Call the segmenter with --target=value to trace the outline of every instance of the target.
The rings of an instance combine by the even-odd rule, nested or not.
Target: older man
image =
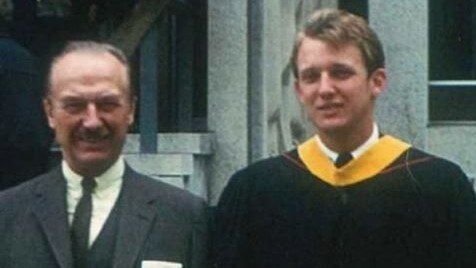
[[[98,267],[205,267],[207,259],[207,225],[204,202],[188,193],[135,172],[125,162],[120,155],[129,127],[134,121],[135,97],[130,85],[128,61],[121,51],[110,45],[92,42],[75,42],[68,45],[62,53],[54,59],[50,72],[48,89],[44,101],[44,106],[50,127],[55,131],[57,143],[61,146],[63,157],[61,165],[50,172],[1,194],[0,201],[0,268],[17,267],[59,267],[63,268]]]
[[[290,267],[474,267],[476,235],[476,201],[474,192],[465,175],[458,166],[444,159],[425,153],[398,139],[380,132],[374,118],[375,102],[385,89],[387,78],[382,47],[377,36],[362,18],[340,10],[322,9],[313,14],[297,37],[292,58],[295,80],[295,91],[316,129],[316,135],[293,150],[280,156],[259,162],[236,173],[224,191],[218,205],[216,254],[218,267]]]

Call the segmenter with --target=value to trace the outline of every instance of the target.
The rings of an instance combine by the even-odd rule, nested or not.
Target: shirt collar
[[[373,128],[372,132],[370,136],[366,141],[351,152],[350,152],[353,157],[353,158],[357,158],[373,145],[377,143],[379,139],[379,134],[378,127],[374,122],[373,124]],[[338,153],[335,152],[328,148],[322,141],[319,137],[320,136],[316,135],[316,140],[319,147],[325,155],[329,157],[334,163],[338,157]]]
[[[97,184],[95,191],[100,192],[105,190],[116,184],[118,181],[122,180],[123,175],[125,170],[125,164],[122,156],[120,156],[116,162],[107,170],[102,174],[94,178]],[[77,191],[82,190],[81,182],[83,177],[72,170],[64,159],[62,162],[62,171],[64,176],[66,180],[68,190]]]

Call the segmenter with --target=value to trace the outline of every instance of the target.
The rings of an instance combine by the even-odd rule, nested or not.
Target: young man
[[[377,36],[362,18],[340,10],[322,9],[313,14],[297,37],[292,57],[296,93],[316,129],[316,135],[293,150],[280,156],[256,163],[238,172],[231,178],[220,199],[217,210],[216,254],[218,267],[398,267],[475,267],[473,263],[476,239],[476,201],[474,192],[465,175],[458,166],[444,159],[427,154],[392,136],[381,134],[374,120],[374,109],[376,100],[384,90],[387,82],[382,46]]]
[[[54,130],[57,142],[61,146],[63,157],[62,164],[50,172],[1,194],[0,196],[0,268],[19,267],[30,268],[53,267],[69,268],[96,267],[137,268],[146,267],[205,267],[207,260],[207,234],[206,206],[203,201],[186,192],[137,173],[128,166],[120,155],[129,127],[133,122],[136,98],[130,84],[129,65],[123,53],[115,47],[106,44],[91,42],[73,42],[55,59],[50,70],[48,91],[44,100],[44,106],[50,127]]]

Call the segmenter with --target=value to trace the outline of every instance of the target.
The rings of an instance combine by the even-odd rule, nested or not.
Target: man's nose
[[[327,72],[323,72],[321,75],[319,83],[320,83],[319,88],[319,94],[326,96],[331,95],[335,93],[335,87],[333,78]]]
[[[335,82],[331,75],[328,74],[330,73],[324,72],[321,75],[319,82],[319,88],[318,92],[319,94],[322,98],[327,98],[332,97],[335,93]]]
[[[83,119],[83,126],[87,128],[96,128],[102,125],[102,121],[101,120],[100,115],[96,106],[94,103],[88,103],[87,107],[86,112]]]

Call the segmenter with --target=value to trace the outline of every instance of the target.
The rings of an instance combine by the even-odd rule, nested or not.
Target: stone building
[[[133,60],[135,83],[140,95],[137,122],[123,151],[132,165],[143,172],[189,190],[215,204],[230,175],[250,163],[291,148],[314,133],[295,97],[292,86],[293,80],[288,60],[296,31],[311,10],[322,7],[340,7],[359,14],[367,18],[382,40],[387,59],[389,79],[388,89],[377,105],[378,122],[383,132],[393,134],[421,148],[454,160],[472,177],[476,172],[476,123],[475,101],[476,97],[476,34],[476,1],[412,0],[389,1],[385,0],[129,0],[117,1],[104,1],[105,10],[118,9],[109,20],[105,16],[98,28],[102,38],[121,46]]]
[[[276,155],[312,135],[312,130],[297,102],[292,87],[293,80],[288,61],[296,29],[311,11],[320,7],[339,7],[364,15],[381,38],[387,58],[389,81],[388,90],[378,102],[377,111],[378,121],[382,131],[396,135],[418,147],[454,160],[472,177],[476,171],[476,157],[472,148],[476,148],[476,112],[472,101],[476,95],[474,78],[476,71],[476,53],[473,49],[476,38],[471,30],[476,24],[476,1],[441,1],[407,0],[397,1],[375,0],[362,1],[274,0],[209,0],[206,4],[206,64],[206,107],[206,118],[201,119],[207,125],[198,133],[177,133],[159,134],[159,155],[179,152],[193,155],[193,159],[176,163],[188,173],[181,179],[179,184],[208,199],[212,205],[216,202],[229,177],[234,171],[269,155]],[[158,168],[162,162],[158,159],[149,165]],[[139,160],[137,165],[146,167],[147,161]],[[164,155],[164,163],[169,163],[168,156]],[[170,168],[175,165],[164,164]],[[145,156],[130,156],[140,158]]]
[[[206,160],[207,196],[212,204],[216,201],[230,174],[251,162],[293,147],[295,143],[311,135],[312,131],[297,103],[292,88],[292,77],[289,70],[288,60],[294,34],[304,17],[315,8],[330,6],[346,8],[365,15],[382,40],[387,58],[389,81],[388,90],[378,102],[377,115],[382,131],[398,136],[418,147],[448,158],[460,164],[470,177],[474,176],[476,169],[475,155],[472,148],[476,148],[475,125],[476,114],[473,100],[476,95],[474,78],[476,61],[474,46],[476,39],[472,30],[476,26],[475,1],[433,1],[415,0],[389,1],[383,0],[353,1],[268,1],[264,0],[242,1],[208,0],[208,68],[207,77],[208,111],[207,120],[214,151]]]

